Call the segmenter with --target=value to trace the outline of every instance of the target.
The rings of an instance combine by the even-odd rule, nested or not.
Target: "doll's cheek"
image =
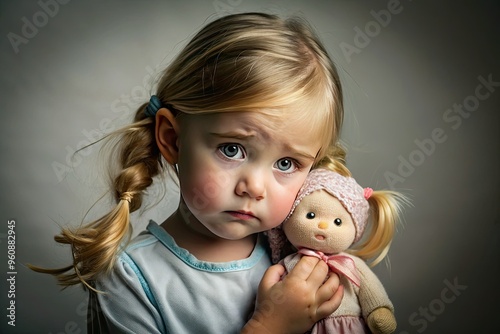
[[[332,242],[330,244],[332,245],[333,251],[334,252],[340,252],[344,251],[349,248],[352,244],[353,239],[349,238],[344,238],[341,236],[336,237],[338,238],[332,238]]]
[[[292,221],[288,221],[283,227],[284,231],[287,236],[288,240],[295,246],[304,246],[303,244],[309,240],[309,242],[312,238],[311,230],[302,224],[298,224]]]

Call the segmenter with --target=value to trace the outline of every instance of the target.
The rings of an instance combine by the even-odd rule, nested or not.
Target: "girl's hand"
[[[243,329],[241,333],[303,333],[310,329],[315,323],[334,312],[340,304],[343,296],[343,287],[339,285],[339,277],[332,272],[329,278],[325,281],[329,271],[327,265],[322,261],[313,257],[303,256],[293,269],[280,281],[281,277],[285,272],[285,268],[281,265],[274,265],[266,271],[259,286],[255,310],[252,317]]]

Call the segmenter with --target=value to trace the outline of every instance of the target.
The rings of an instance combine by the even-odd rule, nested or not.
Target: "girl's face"
[[[265,115],[253,112],[236,112],[204,115],[183,115],[179,122],[180,130],[178,142],[179,154],[178,165],[181,195],[186,208],[184,216],[190,226],[200,232],[231,240],[238,240],[255,233],[270,229],[280,224],[287,215],[298,192],[308,173],[321,146],[316,134],[305,125],[290,119],[282,119],[278,125]]]

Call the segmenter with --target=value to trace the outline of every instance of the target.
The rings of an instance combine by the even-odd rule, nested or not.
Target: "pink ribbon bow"
[[[298,252],[303,255],[316,257],[324,261],[329,267],[332,271],[340,275],[344,275],[346,277],[354,284],[359,287],[360,285],[360,278],[353,259],[348,256],[344,255],[326,255],[322,252],[304,248],[298,250]]]

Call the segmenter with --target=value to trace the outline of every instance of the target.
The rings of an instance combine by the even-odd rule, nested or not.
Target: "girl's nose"
[[[252,172],[247,173],[241,177],[236,186],[235,193],[239,196],[248,196],[255,199],[260,200],[265,198],[265,188],[264,175],[255,170]]]
[[[323,229],[327,229],[328,227],[328,223],[323,221],[322,221],[318,223],[318,228]]]

